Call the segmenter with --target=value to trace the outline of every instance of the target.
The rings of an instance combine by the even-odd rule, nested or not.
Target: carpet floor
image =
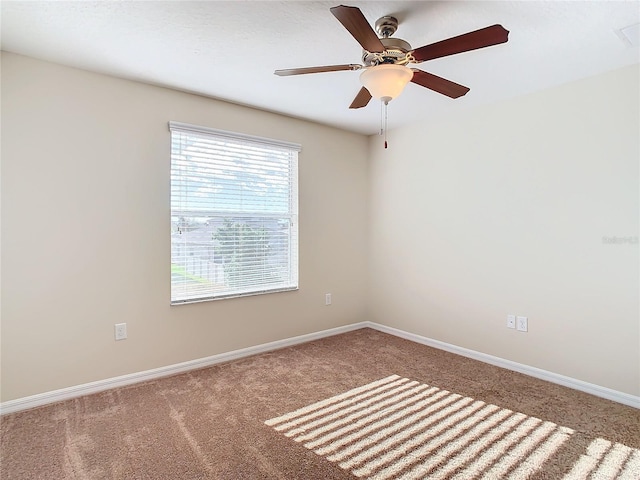
[[[0,420],[0,478],[5,479],[304,479],[497,479],[640,480],[640,410],[369,329],[364,329],[190,372],[3,416]]]

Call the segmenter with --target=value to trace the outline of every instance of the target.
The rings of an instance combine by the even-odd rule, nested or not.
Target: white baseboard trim
[[[418,343],[433,347],[500,367],[577,390],[633,407],[640,409],[640,397],[611,389],[534,367],[479,352],[450,344],[372,322],[365,322],[370,328]]]
[[[124,386],[169,376],[226,362],[323,338],[367,327],[366,322],[362,322],[289,338],[194,360],[158,368],[97,381],[43,393],[4,402],[0,403],[0,415],[8,414],[70,399]]]
[[[621,392],[533,367],[432,339],[373,322],[367,321],[289,338],[181,363],[97,381],[25,397],[0,403],[0,415],[4,415],[124,386],[169,376],[242,358],[352,331],[367,327],[402,338],[524,374],[581,391],[626,405],[640,409],[640,397]]]

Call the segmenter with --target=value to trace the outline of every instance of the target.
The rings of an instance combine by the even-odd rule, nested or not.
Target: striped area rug
[[[398,376],[392,375],[379,380],[266,421],[267,425],[358,477],[376,480],[407,479],[522,479],[530,477],[575,433],[572,429]],[[588,479],[640,479],[640,450],[598,438],[593,440],[564,478],[568,480]]]

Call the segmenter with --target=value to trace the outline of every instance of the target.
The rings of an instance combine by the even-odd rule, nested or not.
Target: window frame
[[[174,121],[169,121],[170,139],[170,217],[172,226],[171,231],[171,289],[170,301],[171,305],[177,305],[289,291],[299,290],[299,241],[298,202],[298,154],[301,150],[301,145],[294,143]],[[289,275],[270,288],[269,282],[252,284],[248,281],[239,288],[233,288],[227,285],[229,279],[225,276],[226,291],[217,294],[215,284],[208,291],[203,287],[200,294],[186,294],[187,286],[183,285],[185,291],[181,292],[176,291],[180,282],[174,282],[174,258],[180,258],[174,250],[174,233],[175,218],[183,218],[185,212],[193,213],[192,207],[174,211],[174,204],[178,201],[174,197],[174,187],[176,162],[187,161],[183,158],[177,161],[174,157],[174,134],[205,138],[213,142],[222,142],[229,141],[233,147],[243,146],[247,148],[273,149],[273,156],[288,154],[288,211],[285,215],[281,211],[245,212],[241,209],[229,211],[223,208],[216,210],[201,210],[198,215],[188,215],[187,218],[223,218],[222,212],[226,210],[227,216],[235,220],[245,218],[248,222],[236,224],[250,229],[249,220],[261,219],[263,223],[277,219],[281,221],[288,219],[289,223],[286,239],[287,259],[285,272]],[[209,152],[214,155],[216,151],[234,154],[222,147],[216,147]],[[215,174],[201,175],[210,181],[215,181]],[[222,162],[219,157],[212,164],[218,165]],[[204,164],[207,160],[198,160],[199,164]],[[239,154],[237,162],[243,160]],[[268,158],[269,154],[264,154],[264,159]],[[267,161],[260,161],[266,165]],[[219,234],[220,227],[216,227]]]

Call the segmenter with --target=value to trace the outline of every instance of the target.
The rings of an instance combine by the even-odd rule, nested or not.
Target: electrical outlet
[[[507,315],[507,320],[506,325],[508,328],[515,329],[516,327],[516,317],[517,316],[509,314],[511,315]]]
[[[331,293],[327,293],[325,296],[325,305],[331,305],[332,302]]]
[[[527,332],[528,330],[528,318],[524,316],[517,316],[516,321],[516,327],[518,331]]]
[[[119,324],[115,324],[115,340],[123,340],[127,338],[127,327],[126,323],[121,323]]]

